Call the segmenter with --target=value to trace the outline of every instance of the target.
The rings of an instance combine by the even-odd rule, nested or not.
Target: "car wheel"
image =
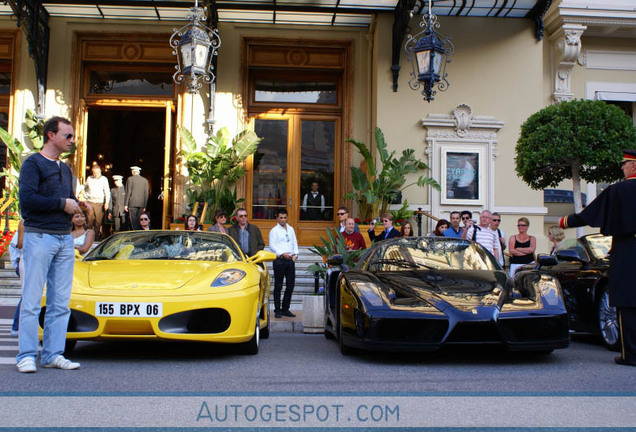
[[[344,344],[343,329],[342,331],[341,319],[339,319],[338,324],[338,342],[341,353],[346,356],[353,354],[354,352],[353,348],[350,347]]]
[[[242,353],[249,355],[253,355],[258,354],[259,349],[260,337],[259,319],[257,314],[255,329],[253,337],[247,342],[242,345]]]
[[[77,343],[77,340],[66,340],[64,354],[67,355],[73,352],[74,349]]]
[[[616,307],[610,306],[609,297],[609,289],[606,285],[602,291],[598,301],[598,321],[602,339],[605,345],[611,350],[619,350],[621,344],[619,336],[619,325]]]
[[[270,332],[270,310],[268,306],[267,308],[266,317],[267,323],[265,328],[260,329],[260,337],[261,339],[265,339],[269,338]]]

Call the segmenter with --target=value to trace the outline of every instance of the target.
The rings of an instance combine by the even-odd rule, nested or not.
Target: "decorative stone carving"
[[[443,188],[448,188],[448,165],[459,154],[468,154],[477,159],[480,167],[475,166],[479,173],[477,183],[478,191],[477,198],[455,198],[447,194],[448,189],[440,191],[430,190],[431,213],[440,214],[448,212],[458,207],[475,209],[482,208],[494,208],[495,192],[494,178],[495,168],[495,158],[497,157],[498,131],[504,126],[503,122],[491,116],[482,116],[474,115],[472,108],[468,103],[458,104],[449,114],[430,114],[421,120],[421,124],[426,130],[426,148],[422,150],[428,157],[428,164],[431,170],[431,176],[437,180]]]
[[[585,51],[582,51],[577,60],[578,64],[585,67],[586,65],[587,67],[587,50],[583,50]]]
[[[458,136],[463,137],[467,134],[472,122],[472,108],[467,104],[464,103],[457,106],[453,111],[455,116],[456,126],[456,131]]]
[[[553,67],[555,72],[554,79],[554,91],[553,95],[556,102],[560,102],[572,100],[575,97],[571,90],[571,82],[570,78],[572,69],[576,64],[578,58],[581,52],[581,37],[583,33],[588,27],[576,24],[564,24],[552,35],[551,39],[553,46]]]

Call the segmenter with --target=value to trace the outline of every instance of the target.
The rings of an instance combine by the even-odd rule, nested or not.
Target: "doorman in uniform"
[[[621,166],[626,180],[609,186],[580,213],[571,215],[561,218],[560,223],[561,228],[579,227],[587,225],[600,228],[602,234],[612,236],[612,245],[610,253],[609,283],[610,295],[610,304],[618,309],[619,325],[622,344],[622,354],[614,359],[616,363],[622,365],[636,366],[636,273],[633,268],[636,261],[636,194],[636,150],[624,150]]]
[[[141,228],[139,221],[139,217],[144,211],[145,213],[148,200],[149,190],[149,184],[147,180],[140,175],[141,168],[137,166],[130,167],[132,175],[127,179],[126,186],[126,193],[125,197],[124,210],[129,213],[130,225],[133,230],[140,230]]]
[[[126,192],[126,190],[123,185],[123,176],[119,175],[113,175],[112,177],[115,187],[110,190],[111,194],[111,200],[109,209],[113,217],[114,231],[117,232],[126,230],[127,224],[124,207]]]

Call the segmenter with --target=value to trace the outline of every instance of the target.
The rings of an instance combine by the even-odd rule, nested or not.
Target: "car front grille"
[[[378,319],[374,330],[379,340],[410,343],[439,343],[448,329],[448,321],[441,319]]]
[[[213,334],[225,332],[229,327],[231,322],[231,318],[229,314],[225,309],[217,308],[208,308],[182,312],[167,316],[159,321],[159,329],[163,332],[167,333],[192,334]]]

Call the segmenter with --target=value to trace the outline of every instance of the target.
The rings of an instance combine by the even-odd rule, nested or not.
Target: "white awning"
[[[595,94],[595,100],[610,101],[635,102],[636,102],[636,93],[622,92],[597,91]]]

